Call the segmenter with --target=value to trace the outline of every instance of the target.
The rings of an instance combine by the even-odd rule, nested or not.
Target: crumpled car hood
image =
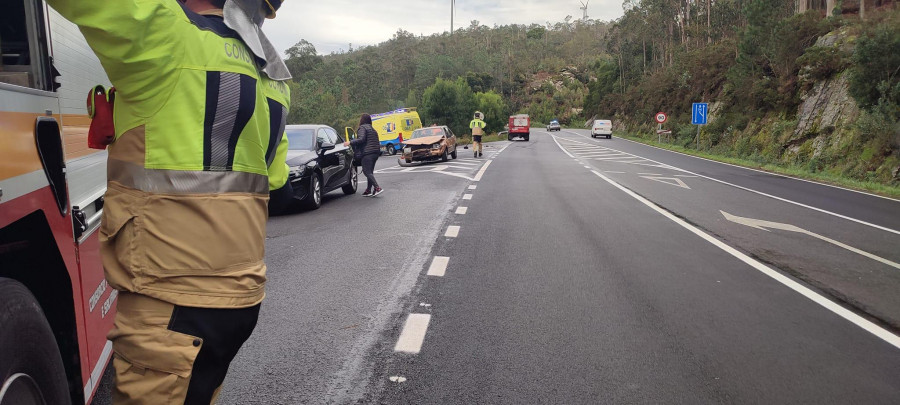
[[[440,142],[445,138],[441,135],[431,136],[407,140],[402,143],[405,145],[428,145]]]

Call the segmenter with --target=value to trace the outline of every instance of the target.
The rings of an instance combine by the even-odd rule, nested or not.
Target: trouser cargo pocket
[[[113,403],[118,404],[183,404],[187,394],[195,361],[201,349],[203,342],[200,338],[167,329],[174,308],[172,304],[131,293],[124,293],[120,295],[114,330],[108,336],[112,342],[115,355],[113,362],[116,373],[116,385],[113,395]]]

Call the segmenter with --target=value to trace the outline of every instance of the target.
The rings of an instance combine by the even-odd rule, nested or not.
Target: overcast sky
[[[268,20],[263,29],[278,49],[283,51],[302,39],[310,41],[321,55],[348,49],[351,42],[354,48],[381,43],[389,39],[401,28],[416,35],[428,35],[450,30],[450,0],[429,0],[409,1],[393,0],[371,1],[333,0],[287,0],[283,4],[275,20]],[[582,14],[580,0],[456,0],[455,28],[468,26],[473,19],[487,26],[514,24],[541,24],[561,22],[568,16],[581,19]],[[591,0],[588,5],[588,18],[607,21],[619,18],[623,13],[621,0]]]

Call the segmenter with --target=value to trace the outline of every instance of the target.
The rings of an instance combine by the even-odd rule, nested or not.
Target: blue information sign
[[[692,112],[692,125],[706,125],[708,120],[708,103],[693,103]]]

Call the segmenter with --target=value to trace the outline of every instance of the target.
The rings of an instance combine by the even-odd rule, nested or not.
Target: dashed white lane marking
[[[427,273],[428,276],[442,277],[445,276],[446,272],[449,262],[449,257],[439,256],[435,256],[431,264]]]
[[[816,303],[837,315],[847,320],[897,348],[900,348],[900,337],[886,330],[822,296],[810,289],[754,259],[682,220],[671,213],[661,208],[652,202],[594,170],[594,174],[672,221],[707,241],[722,250],[782,284]]]
[[[395,352],[402,352],[414,354],[420,353],[431,318],[431,314],[410,314],[408,317],[397,342],[394,348]]]
[[[616,171],[604,171],[605,173],[616,174],[626,174],[626,172]]]
[[[591,168],[590,166],[584,166],[584,168],[588,169],[592,169]]]
[[[473,196],[473,194],[466,194],[463,196],[463,200],[472,200]]]
[[[407,381],[407,378],[400,376],[393,376],[389,377],[389,380],[396,383],[403,383]]]
[[[445,234],[445,237],[454,238],[458,237],[460,230],[460,226],[449,226]]]
[[[477,185],[469,185],[468,188],[470,190],[475,190],[477,189]]]
[[[458,207],[455,213],[461,215],[465,215],[467,212],[468,208],[466,207]]]

